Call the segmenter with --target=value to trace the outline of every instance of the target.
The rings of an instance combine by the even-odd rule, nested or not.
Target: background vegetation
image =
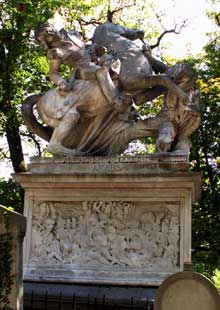
[[[89,38],[93,26],[99,24],[107,19],[127,25],[144,29],[146,33],[146,37],[152,45],[159,43],[157,39],[162,31],[148,22],[150,16],[155,13],[155,2],[147,2],[139,0],[137,5],[134,1],[112,1],[111,6],[107,0],[71,0],[67,1],[57,0],[2,0],[0,4],[0,126],[0,137],[6,137],[8,149],[0,148],[0,159],[10,158],[15,172],[25,171],[24,152],[21,140],[32,143],[37,155],[42,155],[42,142],[35,136],[27,131],[22,121],[20,110],[20,106],[25,97],[32,93],[44,92],[50,86],[48,78],[48,62],[42,51],[41,52],[34,42],[34,31],[39,23],[47,20],[58,10],[67,20],[69,27],[77,28],[85,38]],[[190,159],[192,170],[203,172],[201,201],[193,207],[193,259],[196,270],[209,276],[216,284],[220,283],[220,181],[219,177],[220,171],[220,112],[220,37],[218,32],[210,36],[210,40],[200,57],[187,59],[199,72],[199,85],[201,93],[202,111],[202,124],[199,130],[193,137],[193,147]],[[6,206],[14,207],[18,212],[22,212],[23,204],[23,194],[21,189],[11,181],[0,180],[0,203]],[[220,27],[220,12],[210,12],[210,17]],[[148,113],[147,106],[142,109],[142,113]],[[174,24],[173,33],[178,28]]]

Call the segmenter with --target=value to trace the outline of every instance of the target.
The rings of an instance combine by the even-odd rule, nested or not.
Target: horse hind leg
[[[66,147],[63,145],[65,140],[67,136],[71,134],[72,131],[78,122],[80,117],[80,116],[79,112],[75,109],[73,111],[69,111],[62,119],[59,124],[54,130],[51,138],[46,150],[54,155],[63,155],[70,156],[79,155],[75,149],[70,149]]]

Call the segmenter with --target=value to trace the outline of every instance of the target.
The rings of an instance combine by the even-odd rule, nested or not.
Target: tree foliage
[[[193,235],[194,261],[198,271],[203,272],[210,276],[214,273],[214,269],[217,268],[220,270],[220,178],[220,112],[220,71],[219,67],[220,59],[220,38],[217,32],[209,44],[204,48],[205,54],[199,59],[193,59],[192,62],[198,68],[199,76],[199,85],[201,94],[202,112],[202,123],[199,130],[193,140],[193,149],[191,155],[192,170],[202,171],[202,196],[200,202],[195,205],[193,209]]]
[[[0,22],[0,55],[1,63],[0,80],[1,84],[0,93],[0,113],[1,111],[3,121],[1,122],[2,132],[6,133],[10,154],[14,170],[18,172],[25,170],[23,152],[21,142],[19,126],[21,120],[18,112],[17,107],[23,99],[24,94],[32,90],[28,89],[31,85],[30,81],[33,75],[33,67],[32,56],[36,55],[35,49],[33,43],[31,45],[31,29],[36,28],[37,23],[50,16],[50,10],[53,10],[53,1],[49,2],[43,1],[27,1],[19,2],[12,0],[7,1],[2,1],[0,4],[1,17]]]
[[[23,193],[22,188],[11,179],[7,180],[0,179],[0,204],[8,208],[13,208],[13,210],[19,213],[23,213]]]

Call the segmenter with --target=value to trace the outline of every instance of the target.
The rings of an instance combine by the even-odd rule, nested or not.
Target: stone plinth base
[[[0,259],[0,272],[1,290],[0,309],[4,309],[23,310],[23,295],[22,262],[22,258],[23,254],[22,249],[22,244],[24,237],[26,229],[26,221],[25,217],[18,213],[10,210],[5,207],[0,205],[0,244],[1,248]]]
[[[200,175],[188,172],[187,157],[180,155],[155,155],[151,156],[107,158],[72,158],[57,159],[49,158],[33,159],[28,173],[17,174],[15,178],[25,189],[25,214],[28,218],[28,230],[25,245],[25,255],[24,276],[26,280],[63,282],[64,283],[99,283],[129,285],[144,285],[157,286],[168,276],[183,269],[183,263],[191,261],[191,204],[199,197]]]

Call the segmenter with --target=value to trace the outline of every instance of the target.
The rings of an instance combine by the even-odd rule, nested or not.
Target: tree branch
[[[0,159],[4,158],[5,159],[10,159],[10,157],[8,153],[8,151],[4,150],[5,149],[1,147],[0,150]]]
[[[161,12],[161,10],[159,14],[155,9],[153,4],[151,2],[149,5],[152,10],[154,13],[162,29],[165,30],[165,28],[162,22],[162,16],[164,15],[160,14]]]
[[[93,25],[100,25],[101,23],[101,21],[94,19],[89,20],[91,21],[86,21],[82,18],[78,18],[77,21],[80,25],[80,27],[84,26]]]
[[[153,49],[159,46],[161,41],[166,34],[172,33],[176,34],[180,34],[181,31],[186,25],[187,20],[184,20],[182,24],[180,25],[178,30],[177,31],[178,25],[174,25],[176,26],[174,28],[169,30],[165,30],[158,38],[156,43],[152,45],[150,45],[150,48]]]
[[[220,13],[216,14],[215,15],[215,20],[218,26],[220,26]]]
[[[37,139],[33,133],[24,133],[21,135],[29,138],[32,140],[33,140],[33,141],[38,152],[38,154],[41,158],[42,154],[41,147],[40,143]]]
[[[133,0],[135,1],[132,4],[128,4],[120,7],[113,10],[110,9],[110,2],[109,4],[107,12],[107,21],[112,23],[113,22],[113,18],[114,14],[119,12],[126,8],[128,8],[136,5],[136,0]]]

